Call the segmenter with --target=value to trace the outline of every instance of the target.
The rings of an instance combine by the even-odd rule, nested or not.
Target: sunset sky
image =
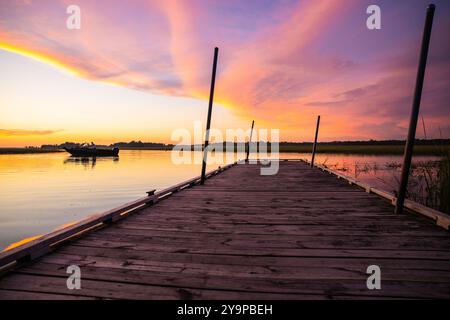
[[[417,0],[378,1],[374,0],[278,0],[224,0],[218,1],[124,0],[0,0],[0,146],[19,146],[68,141],[106,143],[137,140],[171,143],[171,131],[180,128],[192,129],[194,120],[205,121],[213,52],[215,45],[220,48],[212,126],[222,130],[229,128],[248,128],[254,118],[257,128],[279,128],[282,141],[309,141],[313,138],[316,115],[322,115],[320,140],[401,139],[405,137],[409,117],[427,1]],[[450,137],[450,0],[435,0],[436,12],[421,110],[429,138]],[[369,30],[366,26],[366,9],[371,3],[381,6],[382,30]],[[81,30],[66,29],[66,7],[76,3],[81,9]],[[420,125],[417,136],[423,139],[423,131]]]

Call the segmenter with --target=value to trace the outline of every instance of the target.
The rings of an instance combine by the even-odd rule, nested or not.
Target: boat
[[[88,144],[84,144],[79,146],[73,147],[67,147],[63,149],[75,157],[117,157],[119,153],[119,148],[115,147],[113,148],[103,147],[97,146],[93,144],[89,145]]]

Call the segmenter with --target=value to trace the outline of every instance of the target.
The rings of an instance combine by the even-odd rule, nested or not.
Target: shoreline
[[[54,153],[65,152],[64,150],[58,149],[53,150],[51,149],[30,148],[22,148],[18,147],[16,148],[13,147],[9,148],[0,147],[0,155],[4,155],[25,154],[35,154],[50,153]]]
[[[402,145],[349,145],[342,145],[318,144],[316,153],[327,154],[349,154],[372,155],[403,155],[404,146]],[[62,149],[51,149],[29,148],[4,148],[0,147],[0,155],[29,154],[57,153],[62,152],[66,152]],[[434,145],[416,145],[414,148],[414,155],[438,156],[442,155],[442,151],[450,149],[449,145],[436,146]],[[313,145],[297,145],[293,146],[285,145],[280,145],[279,150],[280,153],[310,153]],[[146,147],[142,148],[132,147],[124,147],[120,150],[143,150],[166,151],[172,150],[168,148],[158,148]],[[267,151],[270,152],[270,146]]]

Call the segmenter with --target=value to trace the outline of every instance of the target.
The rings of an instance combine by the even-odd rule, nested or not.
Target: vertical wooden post
[[[219,50],[216,46],[214,50],[214,55],[212,73],[210,91],[207,120],[206,127],[205,139],[204,148],[204,153],[202,165],[201,178],[201,183],[203,186],[205,179],[206,167],[207,159],[207,155],[209,142],[209,138],[211,119],[212,108],[213,102],[215,83],[216,72],[218,55],[218,50]]]
[[[316,148],[318,136],[319,127],[320,123],[320,114],[317,119],[317,123],[316,127],[315,136],[313,147],[312,153],[311,166],[312,168],[314,165],[314,163]]]
[[[253,119],[251,129],[250,136],[248,144],[248,147],[246,157],[246,162],[248,162],[249,158],[250,146],[252,138],[252,136],[254,125],[254,121]]]
[[[402,213],[407,189],[408,180],[410,169],[415,137],[420,105],[423,86],[426,67],[429,46],[432,28],[435,6],[434,4],[430,4],[427,9],[426,17],[421,47],[415,90],[407,138],[405,146],[401,177],[397,198],[395,210],[395,213]]]

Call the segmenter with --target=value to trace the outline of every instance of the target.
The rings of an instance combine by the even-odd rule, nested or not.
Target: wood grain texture
[[[92,232],[63,246],[33,262],[23,265],[0,279],[0,298],[5,299],[355,299],[380,299],[450,298],[450,238],[448,232],[436,226],[426,218],[408,213],[396,216],[389,202],[318,169],[301,162],[280,162],[279,174],[272,176],[260,176],[260,164],[240,164],[227,171],[208,179],[205,184],[186,189],[107,227]],[[73,264],[80,266],[82,274],[82,289],[69,291],[66,286],[66,267]],[[382,290],[368,290],[366,268],[373,263],[381,267]]]

